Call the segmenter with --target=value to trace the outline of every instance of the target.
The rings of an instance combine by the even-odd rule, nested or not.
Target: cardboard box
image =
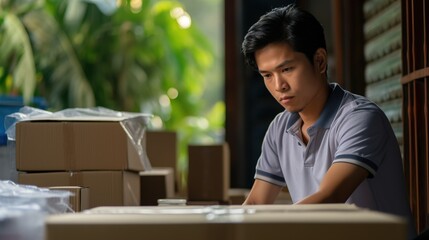
[[[154,206],[158,205],[158,199],[163,199],[174,198],[175,194],[174,187],[174,173],[172,168],[153,168],[152,170],[140,172],[140,184],[141,188],[140,190],[141,194],[140,199],[140,206]]]
[[[151,163],[152,167],[163,168],[172,168],[176,176],[177,164],[177,133],[172,131],[155,131],[151,130],[146,132],[146,147],[147,155]]]
[[[146,150],[141,146],[135,144],[140,139],[133,139],[127,131],[125,126],[124,121],[115,121],[111,120],[99,121],[95,120],[91,121],[27,121],[19,122],[16,126],[16,166],[18,170],[27,172],[32,171],[64,171],[87,170],[127,170],[127,169],[139,171],[150,169],[150,164],[147,159]],[[128,118],[127,121],[135,121]]]
[[[71,210],[75,212],[81,212],[81,211],[89,209],[89,188],[85,187],[75,186],[57,186],[53,187],[49,187],[49,189],[56,190],[62,190],[71,192],[72,194],[69,201]]]
[[[46,221],[46,240],[78,240],[101,239],[105,240],[122,239],[149,239],[153,240],[166,239],[185,240],[189,239],[210,240],[248,240],[277,239],[281,238],[298,240],[317,239],[342,240],[377,240],[381,239],[398,240],[406,239],[406,223],[404,219],[391,215],[357,208],[351,205],[321,204],[319,205],[276,205],[242,206],[186,207],[127,207],[95,208],[83,213],[54,215],[49,216]]]
[[[230,185],[230,158],[229,147],[227,143],[222,144],[204,145],[188,145],[188,156],[189,160],[188,165],[188,180],[187,184],[188,188],[188,201],[214,201],[227,202],[229,201],[229,197],[228,193]]]
[[[140,202],[140,178],[138,173],[123,171],[84,171],[80,172],[55,172],[33,173],[19,173],[18,180],[19,184],[35,185],[40,187],[65,186],[80,186],[89,188],[89,207],[91,208],[101,206],[139,206]]]

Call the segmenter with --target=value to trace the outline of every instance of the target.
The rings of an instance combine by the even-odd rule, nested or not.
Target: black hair
[[[257,50],[261,49],[269,44],[277,42],[283,42],[289,44],[294,51],[304,53],[312,65],[313,63],[313,58],[316,51],[320,48],[326,49],[326,45],[323,27],[317,19],[310,13],[297,7],[294,3],[287,6],[279,8],[275,8],[261,17],[255,24],[251,26],[246,35],[242,44],[242,49],[246,62],[255,69],[258,69],[257,66],[254,55]]]

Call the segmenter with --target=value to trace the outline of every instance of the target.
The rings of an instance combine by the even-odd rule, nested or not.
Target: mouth
[[[284,97],[280,97],[279,100],[280,103],[285,104],[289,103],[293,98],[292,96],[282,96]]]

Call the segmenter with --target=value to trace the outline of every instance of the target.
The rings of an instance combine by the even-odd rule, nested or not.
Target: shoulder
[[[394,137],[393,131],[390,122],[383,111],[373,102],[362,96],[351,94],[347,94],[345,97],[332,126],[335,133],[338,138],[349,139],[360,139],[367,138],[374,141],[378,139],[381,140],[385,138],[389,138]]]
[[[336,133],[352,134],[351,130],[357,131],[361,133],[370,131],[372,134],[385,132],[390,130],[391,126],[389,121],[385,114],[376,104],[365,97],[347,92],[344,96],[341,105],[338,110],[336,114],[335,119],[331,127],[335,129],[340,131]]]
[[[381,118],[385,118],[385,114],[376,104],[365,97],[347,92],[346,92],[344,96],[336,118],[338,119],[349,118],[362,118],[370,116]]]

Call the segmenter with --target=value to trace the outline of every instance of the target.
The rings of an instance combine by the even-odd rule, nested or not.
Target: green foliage
[[[73,107],[86,107],[101,106],[121,111],[146,112],[154,114],[163,124],[156,127],[178,131],[182,165],[186,165],[185,160],[187,143],[195,141],[217,141],[223,128],[224,114],[224,103],[218,103],[214,106],[207,106],[203,95],[206,87],[206,75],[212,66],[214,55],[211,45],[194,24],[186,25],[191,19],[179,1],[146,0],[142,1],[127,0],[117,1],[91,0],[0,0],[0,81],[0,94],[21,94],[27,102],[36,94],[46,98],[52,111]],[[211,108],[209,112],[202,112]]]
[[[15,92],[13,86],[15,86],[21,90],[20,92],[26,100],[29,100],[32,96],[35,86],[35,68],[32,50],[30,40],[27,34],[24,26],[21,22],[18,15],[11,13],[13,9],[4,9],[1,1],[0,16],[0,52],[3,54],[0,54],[0,83],[1,85],[0,90],[6,92]],[[29,8],[30,4],[24,4],[14,10],[19,14],[25,11],[26,8]],[[14,80],[12,85],[12,79]]]

